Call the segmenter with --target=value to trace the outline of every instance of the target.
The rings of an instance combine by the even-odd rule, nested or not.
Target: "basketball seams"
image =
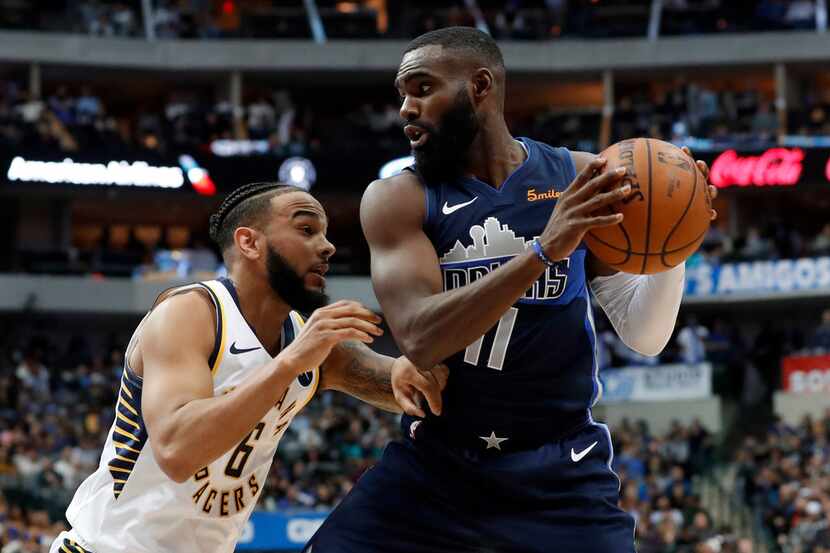
[[[626,248],[624,249],[615,247],[613,250],[628,254],[623,260],[615,263],[616,264],[623,264],[628,262],[631,256],[632,248],[632,244],[630,236],[623,223],[619,223],[618,226],[626,242]],[[586,235],[587,238],[595,240],[603,245],[607,245],[607,242],[600,238],[591,230],[589,230]],[[607,214],[612,215],[616,213],[612,206],[607,206]]]
[[[706,229],[691,241],[677,248],[661,252],[657,251],[653,252],[641,252],[624,249],[609,243],[592,234],[592,238],[598,242],[603,246],[616,252],[625,253],[629,254],[629,256],[646,256],[644,257],[669,255],[677,253],[693,245],[704,237],[708,229]]]
[[[693,181],[692,190],[689,200],[682,213],[675,223],[674,225],[667,235],[663,244],[661,247],[661,262],[665,267],[669,268],[673,266],[665,262],[665,258],[668,253],[666,248],[673,235],[680,226],[694,202],[697,193],[698,173],[697,167],[693,166],[693,173],[694,177]]]
[[[636,274],[650,274],[671,268],[694,252],[705,238],[709,220],[700,215],[702,198],[707,198],[705,180],[695,166],[690,175],[688,170],[689,157],[675,146],[655,139],[637,138],[635,147],[625,140],[605,150],[613,165],[619,164],[627,167],[632,178],[632,186],[636,192],[632,196],[633,203],[618,206],[626,216],[624,222],[607,227],[590,229],[582,239],[595,256],[617,269]],[[612,207],[601,212],[613,213]],[[655,202],[653,194],[658,194]],[[692,234],[698,235],[690,240]],[[652,231],[656,236],[651,239]],[[625,144],[624,153],[621,144]]]
[[[652,218],[652,161],[650,140],[646,139],[645,141],[648,166],[648,204],[645,231],[645,244],[644,251],[649,252],[650,233]],[[644,255],[641,273],[645,273],[648,260],[648,255]]]

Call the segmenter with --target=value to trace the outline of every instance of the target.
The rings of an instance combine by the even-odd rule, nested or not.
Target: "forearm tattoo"
[[[391,381],[391,370],[394,359],[377,354],[362,343],[354,342],[344,342],[342,346],[349,359],[346,364],[344,375],[346,392],[377,407],[385,409],[398,410],[399,408],[394,398]]]

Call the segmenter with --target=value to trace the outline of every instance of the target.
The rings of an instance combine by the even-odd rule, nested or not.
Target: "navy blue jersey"
[[[450,432],[454,439],[494,435],[515,440],[523,436],[554,434],[557,426],[577,413],[584,417],[600,393],[595,356],[595,335],[585,272],[586,247],[582,243],[570,257],[549,268],[486,335],[446,361],[451,374],[444,398],[444,416],[427,422]],[[531,242],[543,232],[558,198],[575,177],[575,168],[569,151],[522,138],[529,157],[498,189],[479,180],[464,177],[453,183],[425,184],[427,217],[423,226],[439,257],[445,290],[457,288],[484,276],[517,255],[532,249]]]

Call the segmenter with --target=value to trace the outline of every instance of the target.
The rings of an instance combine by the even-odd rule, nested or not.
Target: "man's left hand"
[[[700,160],[695,160],[696,165],[703,175],[708,185],[709,195],[712,202],[717,197],[718,189],[709,183],[709,168],[707,162]],[[681,148],[690,158],[694,159],[692,152],[686,145]],[[711,220],[715,220],[717,217],[717,212],[713,207],[710,214]]]
[[[392,370],[392,386],[395,399],[406,414],[423,418],[427,415],[421,407],[422,399],[426,399],[430,409],[435,415],[441,415],[442,399],[441,393],[446,385],[449,372],[448,368],[442,364],[437,365],[429,370],[422,370],[413,365],[407,358],[402,356],[395,360]]]

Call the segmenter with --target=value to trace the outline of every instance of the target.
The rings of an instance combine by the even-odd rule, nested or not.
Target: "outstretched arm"
[[[340,344],[334,348],[322,368],[322,377],[320,386],[324,389],[333,389],[346,393],[383,410],[400,413],[402,409],[410,414],[424,416],[418,400],[420,395],[426,399],[432,411],[437,415],[441,413],[441,393],[447,381],[447,369],[443,366],[437,366],[428,371],[420,371],[404,357],[394,358],[376,353],[360,342],[349,341]]]
[[[618,272],[590,254],[586,262],[592,292],[622,341],[631,349],[643,355],[654,356],[659,354],[665,347],[673,332],[683,295],[685,271],[685,262],[665,272],[651,275],[637,275]],[[597,157],[584,152],[572,152],[572,157],[578,172],[589,164]],[[697,161],[698,168],[708,179],[708,166],[702,161]],[[710,185],[709,192],[713,199],[717,193],[716,188]],[[684,148],[685,152],[691,157],[691,152]],[[711,211],[712,220],[717,214]]]
[[[425,215],[423,190],[415,175],[404,173],[397,176],[372,183],[365,192],[361,205],[361,223],[371,251],[371,269],[373,286],[399,347],[418,367],[430,367],[468,346],[494,326],[502,315],[523,295],[547,268],[532,250],[521,254],[485,276],[467,285],[443,292],[442,276],[436,251],[422,228]],[[595,160],[578,176],[561,197],[539,241],[550,259],[559,260],[568,257],[578,245],[586,231],[592,227],[619,223],[620,215],[593,216],[599,208],[623,198],[631,189],[618,188],[605,192],[622,178],[622,173],[606,173],[593,177],[603,166],[603,160]]]

